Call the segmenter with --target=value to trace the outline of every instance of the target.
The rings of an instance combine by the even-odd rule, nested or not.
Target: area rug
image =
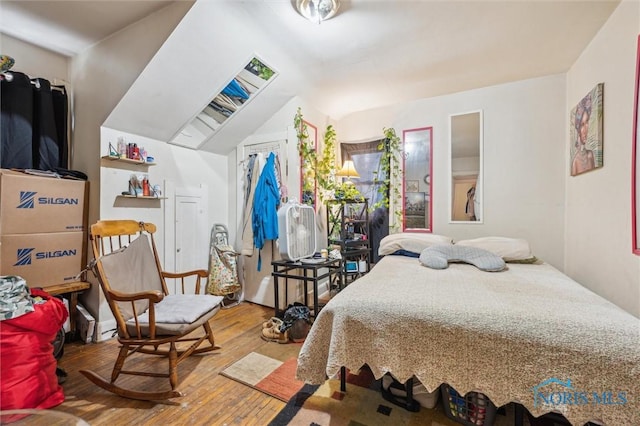
[[[302,425],[307,426],[369,426],[386,425],[457,426],[461,425],[446,417],[440,401],[433,410],[422,407],[418,413],[408,411],[385,400],[380,393],[380,380],[375,380],[371,372],[366,366],[356,373],[348,372],[346,380],[347,384],[347,393],[340,392],[340,378],[328,380],[323,385],[309,385],[295,379],[298,355],[301,344],[289,344],[267,343],[227,367],[219,374],[258,390],[287,403],[268,426]],[[513,425],[513,410],[508,408],[496,417],[495,426]]]
[[[289,401],[304,387],[304,382],[295,379],[295,373],[297,365],[297,355],[301,344],[289,344],[285,345],[274,343],[268,343],[256,351],[252,352],[225,368],[220,374],[224,376],[237,381],[285,402]]]
[[[401,425],[445,426],[460,426],[446,417],[439,405],[432,409],[421,408],[419,412],[410,412],[383,399],[379,389],[379,381],[374,381],[370,371],[363,369],[357,374],[347,374],[347,393],[340,392],[340,379],[330,379],[320,386],[305,385],[301,390],[271,422],[269,426],[299,425],[328,426]]]
[[[340,392],[340,379],[332,379],[319,386],[305,385],[287,404],[283,410],[270,422],[269,426],[301,425],[308,426],[371,426],[384,425],[459,426],[460,424],[447,417],[440,402],[432,409],[421,407],[418,412],[410,412],[385,400],[380,393],[380,381],[375,379],[370,371],[365,367],[355,374],[347,373],[347,392]],[[495,420],[494,426],[513,426],[513,408],[509,405],[498,411]],[[524,424],[529,425],[525,418]]]

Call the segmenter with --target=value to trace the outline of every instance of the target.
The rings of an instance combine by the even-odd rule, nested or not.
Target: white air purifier
[[[278,211],[279,239],[279,251],[281,256],[284,260],[295,261],[313,256],[316,250],[316,235],[315,212],[311,206],[304,205],[290,201],[282,206]]]

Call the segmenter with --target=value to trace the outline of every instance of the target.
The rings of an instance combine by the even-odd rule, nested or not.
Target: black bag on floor
[[[293,305],[289,305],[285,311],[282,325],[279,332],[284,332],[289,329],[288,337],[294,342],[300,342],[304,341],[311,327],[310,311],[308,307],[296,301]]]

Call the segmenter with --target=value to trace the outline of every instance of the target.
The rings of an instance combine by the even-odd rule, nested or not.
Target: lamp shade
[[[302,16],[311,21],[318,24],[323,21],[332,18],[336,13],[340,5],[339,0],[296,0],[296,9]]]
[[[348,160],[344,162],[342,169],[336,172],[336,176],[343,177],[347,177],[348,179],[355,178],[360,178],[359,174],[358,173],[352,160]]]

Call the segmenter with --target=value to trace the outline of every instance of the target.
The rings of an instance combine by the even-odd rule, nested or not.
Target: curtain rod
[[[64,84],[52,84],[50,81],[50,86],[51,90],[56,90],[66,94],[66,89],[65,84],[69,84],[65,80],[56,78],[55,80],[62,81]],[[9,70],[4,72],[0,73],[3,79],[9,82],[13,81],[13,74]],[[39,77],[32,78],[28,76],[32,85],[39,89],[41,87],[39,80],[45,78]],[[48,81],[50,80],[44,79]]]

